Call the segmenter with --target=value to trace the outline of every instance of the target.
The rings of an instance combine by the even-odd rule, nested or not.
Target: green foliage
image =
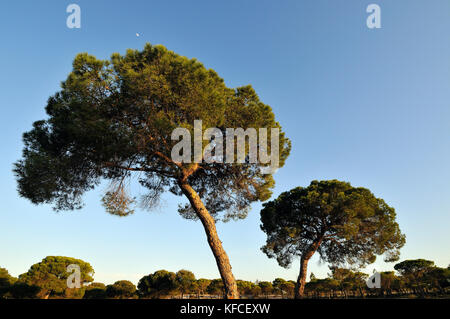
[[[419,292],[423,297],[424,293],[424,288],[428,285],[427,281],[433,281],[436,283],[440,281],[433,280],[433,276],[428,274],[431,274],[436,267],[435,266],[433,261],[422,259],[417,259],[413,260],[406,260],[396,264],[393,269],[397,270],[405,280],[407,286],[412,289],[416,292]]]
[[[393,271],[386,271],[380,273],[381,281],[381,288],[382,290],[390,292],[393,288],[399,288],[400,286],[399,279],[395,274]]]
[[[336,285],[335,287],[339,288],[346,295],[348,291],[354,290],[361,289],[366,287],[366,280],[368,277],[368,275],[361,272],[358,272],[351,269],[341,268],[334,266],[330,266],[331,274],[329,275],[331,279],[336,280],[332,283]]]
[[[162,295],[168,295],[172,293],[177,288],[176,275],[175,273],[164,270],[158,270],[152,274],[142,277],[139,281],[138,286],[138,294],[143,297],[159,297]]]
[[[293,281],[287,281],[280,286],[281,291],[280,291],[282,296],[285,295],[291,297],[294,295],[294,291],[296,283]]]
[[[387,262],[398,259],[399,249],[405,244],[405,237],[400,231],[396,218],[395,210],[387,205],[382,199],[377,198],[367,189],[359,187],[355,188],[348,183],[335,180],[328,181],[312,181],[309,187],[298,187],[283,193],[275,200],[265,203],[261,213],[261,228],[267,235],[266,245],[261,249],[271,258],[276,258],[279,264],[284,267],[289,267],[294,256],[301,256],[307,259],[317,250],[320,255],[321,259],[332,264],[342,264],[347,263],[361,266],[375,261],[377,255],[385,254]]]
[[[283,297],[286,295],[290,296],[294,293],[295,283],[287,281],[282,278],[274,278],[276,279],[272,282],[273,290],[273,291],[279,294]]]
[[[336,279],[330,278],[327,278],[323,279],[316,279],[307,283],[306,286],[306,290],[315,292],[316,294],[329,293],[339,289],[340,283]]]
[[[223,295],[224,293],[224,285],[222,279],[212,279],[207,289],[207,291],[209,294],[216,295]]]
[[[86,299],[104,299],[107,297],[105,284],[101,283],[93,282],[85,288],[85,292],[83,298]]]
[[[13,283],[18,279],[10,275],[7,269],[0,267],[0,287],[13,284]]]
[[[401,274],[405,276],[410,275],[414,275],[412,276],[418,277],[422,276],[425,272],[434,267],[434,262],[429,260],[421,259],[416,259],[414,260],[406,260],[396,264],[394,267],[395,271],[396,270]]]
[[[446,288],[450,287],[450,270],[449,268],[445,268],[433,267],[427,271],[424,277],[425,281],[428,285],[432,287],[436,287],[441,291]]]
[[[179,270],[176,274],[176,275],[175,279],[178,290],[182,293],[182,295],[191,291],[196,280],[195,276],[191,271],[185,270]]]
[[[0,267],[0,299],[7,298],[10,296],[10,292],[11,288],[17,280],[18,279],[10,275],[7,269],[3,268]]]
[[[236,281],[236,282],[238,289],[240,295],[248,295],[252,294],[255,284],[249,281],[239,280]]]
[[[274,290],[282,295],[285,293],[285,289],[287,284],[287,281],[281,278],[276,278],[272,283],[272,285]]]
[[[261,289],[261,292],[266,295],[266,297],[272,292],[273,288],[272,283],[267,281],[262,281],[258,283],[258,285]]]
[[[107,191],[102,199],[103,206],[104,206],[107,212],[113,215],[122,216],[126,216],[134,213],[134,210],[130,208],[135,201],[135,200],[128,195],[123,185],[116,187],[111,187],[112,189],[111,191]]]
[[[257,297],[261,295],[262,291],[261,287],[260,286],[255,284],[252,289],[251,294],[254,296],[252,297]]]
[[[69,290],[67,287],[67,278],[73,273],[67,271],[67,266],[74,264],[78,265],[80,268],[80,280],[82,285],[86,284],[93,281],[94,270],[90,264],[82,260],[74,258],[61,256],[48,256],[40,262],[33,265],[30,268],[27,272],[19,276],[19,282],[31,287],[35,286],[40,288],[39,295],[41,297],[56,296],[70,295],[73,297],[82,297],[83,290],[74,288]],[[22,291],[22,290],[26,291],[27,289],[23,284],[19,290]]]
[[[310,297],[323,298],[359,298],[368,296],[377,297],[397,297],[407,296],[411,297],[436,296],[447,296],[450,288],[450,269],[436,267],[432,261],[416,260],[399,263],[404,268],[409,270],[398,276],[392,271],[381,271],[381,289],[367,289],[366,282],[368,275],[355,269],[351,269],[331,266],[328,278],[320,279],[312,275],[306,286],[306,292]],[[203,278],[196,280],[192,272],[185,270],[181,270],[176,273],[160,270],[140,279],[138,287],[138,297],[143,298],[168,298],[180,293],[200,297],[206,294],[222,297],[224,292],[224,286],[221,279],[208,280]],[[81,298],[87,299],[124,298],[136,298],[136,289],[132,283],[126,280],[122,280],[110,285],[94,282],[80,289],[66,289],[63,294],[52,294],[50,298]],[[294,296],[295,281],[276,278],[272,282],[262,281],[254,283],[250,281],[240,280],[236,281],[240,295],[252,298],[273,295],[290,298]],[[0,267],[0,288],[8,287],[4,291],[3,298],[44,298],[49,296],[48,292],[43,293],[40,287],[20,281],[9,275],[6,269]],[[416,281],[412,275],[419,271],[421,275]]]
[[[211,282],[211,280],[202,278],[201,278],[197,280],[195,286],[198,293],[199,294],[205,294],[209,285]]]
[[[18,280],[10,287],[8,295],[9,295],[13,298],[20,299],[34,299],[38,298],[43,297],[43,295],[38,293],[42,292],[41,291],[41,288],[35,285],[25,283]]]
[[[136,296],[136,286],[131,282],[127,280],[119,280],[121,281],[116,281],[114,284],[106,286],[106,294],[109,298],[122,299],[128,299],[132,298]]]
[[[366,282],[368,275],[357,270],[341,268],[334,266],[330,266],[331,272],[328,278],[322,279],[313,278],[306,285],[307,293],[311,296],[319,297],[338,298],[353,296],[354,297],[364,297],[367,295],[374,297],[398,296],[423,297],[427,294],[433,296],[447,296],[450,279],[450,273],[448,269],[444,268],[435,267],[433,262],[421,260],[411,260],[400,263],[402,268],[409,269],[398,276],[392,271],[386,271],[380,272],[381,278],[381,289],[367,289]],[[421,276],[417,277],[412,276],[414,275],[419,276],[416,272],[420,272]]]
[[[62,90],[49,98],[46,108],[48,119],[35,122],[32,130],[24,134],[23,158],[16,163],[14,171],[16,176],[20,195],[36,203],[53,203],[56,210],[81,208],[82,204],[82,195],[99,184],[102,179],[111,180],[111,188],[105,195],[103,203],[109,213],[121,216],[132,214],[135,198],[127,194],[127,182],[135,172],[146,193],[142,200],[143,205],[148,208],[157,203],[160,194],[167,190],[177,195],[183,195],[178,182],[184,178],[193,187],[214,217],[220,219],[219,213],[224,213],[222,220],[245,218],[252,202],[269,199],[274,182],[271,175],[262,175],[256,164],[226,164],[220,163],[182,164],[171,161],[171,149],[178,142],[171,139],[173,128],[184,127],[193,132],[194,120],[202,119],[204,128],[217,127],[226,135],[226,128],[280,128],[269,106],[261,102],[251,86],[228,88],[214,70],[205,68],[199,61],[181,56],[160,45],[154,46],[147,44],[142,51],[128,50],[125,55],[113,54],[110,60],[100,60],[86,53],[78,54],[73,61],[73,70],[62,84]],[[290,152],[290,142],[281,131],[280,140],[280,168]],[[187,218],[197,218],[190,206],[180,207],[180,213]],[[268,152],[272,148],[269,141]]]

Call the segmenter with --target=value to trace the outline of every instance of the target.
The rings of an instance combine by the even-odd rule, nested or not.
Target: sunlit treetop
[[[298,187],[283,193],[276,199],[265,204],[261,214],[262,229],[267,235],[267,243],[262,249],[269,257],[276,258],[279,264],[284,267],[288,267],[294,257],[309,258],[317,251],[323,261],[336,265],[351,265],[362,266],[375,261],[377,255],[384,255],[386,261],[394,261],[399,259],[399,250],[405,243],[405,237],[401,232],[397,222],[394,208],[387,205],[383,199],[377,198],[366,188],[354,187],[349,183],[336,180],[327,181],[312,181],[308,187]]]
[[[191,163],[182,163],[171,161],[171,150],[177,142],[171,140],[171,132],[178,127],[186,128],[193,134],[194,120],[202,119],[203,129],[217,127],[225,134],[225,128],[280,128],[270,107],[261,101],[251,86],[228,88],[215,71],[204,67],[200,62],[179,55],[160,45],[154,46],[147,44],[142,51],[128,50],[125,55],[114,53],[109,60],[100,60],[86,53],[78,54],[73,62],[73,70],[62,84],[62,89],[49,99],[46,108],[48,118],[34,123],[32,130],[24,134],[25,146],[22,159],[15,164],[15,172],[18,182],[20,195],[29,199],[34,203],[52,203],[57,210],[81,208],[82,204],[82,195],[99,184],[102,179],[110,180],[111,186],[102,201],[109,213],[122,216],[132,213],[134,205],[138,200],[147,208],[158,203],[159,197],[165,190],[181,196],[180,182],[187,182],[198,194],[213,217],[226,220],[246,217],[251,201],[266,200],[270,197],[274,182],[271,174],[262,175],[257,164]],[[281,131],[279,147],[279,168],[283,166],[290,149],[290,142]],[[143,198],[134,198],[127,187],[132,176],[147,190]],[[180,207],[180,212],[186,218],[197,218],[191,206],[187,205]],[[268,152],[272,148],[269,139]],[[203,141],[205,146],[210,141]]]

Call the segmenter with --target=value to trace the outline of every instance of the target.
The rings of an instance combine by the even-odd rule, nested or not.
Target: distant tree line
[[[94,270],[90,264],[82,260],[68,257],[56,256],[50,256],[45,258],[40,262],[31,266],[29,270],[17,278],[11,276],[5,268],[0,268],[0,299],[21,298],[31,299],[40,298],[102,299],[165,298],[223,298],[225,293],[224,285],[221,279],[197,279],[190,270],[180,270],[176,273],[165,270],[159,270],[143,277],[139,281],[137,287],[131,282],[127,280],[121,280],[109,285],[97,282],[93,278]],[[381,289],[369,289],[365,283],[369,275],[357,270],[330,266],[331,271],[326,279],[318,279],[312,272],[305,288],[305,298],[330,298],[413,297],[423,298],[430,297],[448,297],[450,293],[450,267],[442,268],[435,266],[433,261],[422,259],[401,261],[394,266],[395,271],[381,272]],[[244,298],[293,298],[295,293],[296,281],[277,278],[271,282],[267,281],[253,281],[237,280],[238,293]],[[67,270],[69,264],[76,264],[80,266],[82,288],[67,288],[67,279],[70,274]]]
[[[366,284],[366,280],[370,276],[360,271],[336,267],[330,267],[331,272],[326,279],[317,279],[312,273],[309,281],[306,285],[306,295],[311,298],[350,298],[381,297],[385,298],[394,297],[449,297],[450,291],[450,265],[446,268],[436,267],[433,261],[421,259],[414,260],[406,260],[396,264],[393,268],[398,272],[390,271],[385,271],[380,273],[381,277],[381,287],[378,289],[369,289]]]

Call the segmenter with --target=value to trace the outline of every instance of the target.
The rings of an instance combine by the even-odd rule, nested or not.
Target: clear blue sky
[[[107,58],[114,52],[124,53],[127,48],[142,48],[146,42],[162,44],[180,54],[198,59],[218,72],[230,87],[252,84],[264,102],[272,106],[277,118],[292,141],[292,152],[285,166],[276,175],[275,196],[296,186],[307,186],[312,179],[341,179],[370,189],[397,210],[399,225],[408,238],[401,259],[427,258],[444,267],[450,263],[450,168],[450,2],[446,0],[423,1],[417,0],[273,1],[5,1],[0,3],[0,99],[2,114],[0,118],[2,154],[0,158],[0,190],[2,202],[0,213],[0,264],[16,276],[47,255],[73,256],[90,262],[96,271],[95,280],[108,283],[121,279],[136,281],[142,276],[159,269],[175,271],[182,268],[191,270],[199,277],[213,278],[219,275],[200,223],[184,220],[178,214],[175,207],[185,199],[167,195],[163,206],[154,212],[140,211],[126,218],[107,215],[100,203],[102,187],[85,195],[85,208],[79,211],[55,213],[49,205],[36,206],[18,196],[11,164],[21,157],[21,134],[31,128],[32,122],[43,118],[47,98],[56,92],[70,71],[73,57],[80,52],[88,52],[100,58]],[[276,277],[295,279],[298,273],[298,262],[286,271],[259,251],[266,237],[259,227],[260,204],[254,204],[247,220],[218,225],[219,234],[229,255],[236,278],[252,280],[272,280]],[[366,27],[366,6],[371,3],[378,3],[382,10],[382,29],[370,30]],[[82,11],[81,30],[66,28],[66,6],[71,3],[79,4]],[[316,258],[310,262],[310,269],[319,277],[325,276],[329,269]],[[365,271],[391,269],[394,265],[377,262]]]

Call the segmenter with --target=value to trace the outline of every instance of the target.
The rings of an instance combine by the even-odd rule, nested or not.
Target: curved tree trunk
[[[304,290],[306,283],[307,270],[307,266],[309,259],[305,258],[302,257],[300,263],[300,272],[297,280],[295,292],[295,299],[299,299],[303,297],[304,295]]]
[[[203,225],[207,236],[208,242],[216,261],[225,289],[225,299],[238,299],[239,296],[235,279],[232,273],[232,268],[227,255],[218,236],[214,220],[206,208],[195,190],[186,182],[180,182],[179,185],[192,206]]]
[[[316,240],[318,241],[313,242],[307,251],[303,254],[302,254],[300,262],[300,272],[297,281],[295,289],[295,299],[299,299],[303,297],[304,293],[304,289],[306,284],[307,268],[308,263],[310,258],[311,258],[318,248],[322,242],[323,238],[323,234],[321,234],[321,236]]]

